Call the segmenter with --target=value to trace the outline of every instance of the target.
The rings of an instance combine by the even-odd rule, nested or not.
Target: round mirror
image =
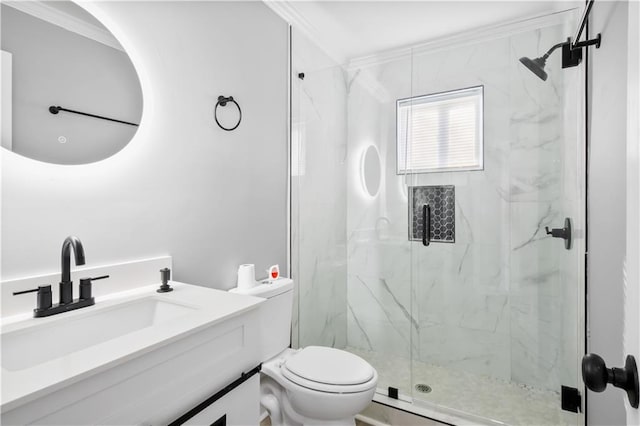
[[[130,59],[114,36],[88,12],[71,1],[18,1],[1,4],[1,130],[1,143],[3,148],[36,160],[59,164],[84,164],[98,161],[111,156],[122,149],[136,133],[142,112],[142,94],[139,79]]]
[[[380,159],[376,145],[370,145],[366,150],[363,156],[362,165],[362,180],[365,191],[372,197],[376,196],[379,190],[381,175],[381,168]]]

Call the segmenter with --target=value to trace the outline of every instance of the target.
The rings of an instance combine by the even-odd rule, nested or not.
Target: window
[[[483,170],[483,86],[415,97],[397,101],[397,173],[416,173],[479,170]]]

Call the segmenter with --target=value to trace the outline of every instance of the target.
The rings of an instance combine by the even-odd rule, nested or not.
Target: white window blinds
[[[397,173],[423,173],[428,172],[478,170],[483,169],[483,86],[410,98],[397,101]]]

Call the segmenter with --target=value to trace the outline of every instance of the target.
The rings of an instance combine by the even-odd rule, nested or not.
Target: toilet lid
[[[288,371],[304,379],[319,383],[334,385],[353,385],[365,383],[371,380],[374,375],[374,370],[370,364],[358,356],[342,350],[327,347],[309,346],[287,359],[283,366]]]

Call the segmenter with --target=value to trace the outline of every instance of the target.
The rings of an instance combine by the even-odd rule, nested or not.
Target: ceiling
[[[392,1],[350,1],[346,0],[336,1],[273,1],[265,0],[275,11],[304,32],[337,60],[344,61],[395,48],[419,43],[465,32],[470,30],[531,17],[547,14],[584,5],[584,1],[566,1],[562,0],[542,1],[442,1]]]

